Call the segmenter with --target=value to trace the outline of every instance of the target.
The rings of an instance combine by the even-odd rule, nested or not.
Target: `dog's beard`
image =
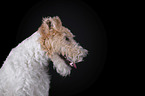
[[[63,54],[59,54],[60,58],[64,60],[66,64],[72,67],[77,68],[76,63],[81,62],[82,62],[84,57],[87,57],[85,56],[89,53],[88,52],[86,49],[82,49],[84,50],[77,53],[80,53],[74,56],[74,54],[72,58],[72,56],[70,56]]]

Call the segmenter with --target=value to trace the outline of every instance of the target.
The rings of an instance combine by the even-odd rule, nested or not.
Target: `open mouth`
[[[64,56],[60,54],[59,56],[64,60],[66,64],[70,65],[72,67],[76,68],[77,70],[77,68],[76,64],[64,55]]]

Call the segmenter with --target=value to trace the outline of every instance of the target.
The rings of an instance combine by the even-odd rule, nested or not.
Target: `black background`
[[[73,96],[92,95],[96,95],[111,92],[113,89],[109,87],[112,85],[113,79],[111,76],[110,63],[111,56],[110,51],[110,43],[111,31],[110,27],[112,23],[111,20],[112,19],[110,6],[107,6],[100,2],[92,1],[64,1],[60,1],[50,0],[39,1],[35,0],[34,2],[26,1],[8,2],[4,2],[5,7],[1,7],[2,18],[1,19],[1,35],[0,42],[1,40],[0,61],[0,65],[5,60],[11,49],[18,45],[21,41],[28,37],[36,31],[41,24],[42,17],[53,16],[59,16],[62,21],[62,24],[71,30],[72,33],[77,37],[73,38],[78,42],[85,48],[89,51],[89,53],[82,63],[77,64],[78,69],[72,69],[71,75],[66,77],[61,77],[52,67],[52,61],[49,66],[51,78],[50,96]]]

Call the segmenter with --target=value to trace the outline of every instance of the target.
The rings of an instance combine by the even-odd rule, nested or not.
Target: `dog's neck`
[[[34,55],[30,57],[35,57],[35,61],[39,62],[40,65],[46,65],[47,67],[48,63],[48,59],[49,59],[47,54],[46,56],[46,51],[45,53],[43,49],[42,51],[42,47],[39,41],[40,37],[41,36],[39,32],[38,31],[36,32],[29,37],[27,41],[28,41],[28,44],[32,44],[30,46],[32,47],[30,51],[31,52],[35,52],[32,54]],[[26,42],[25,44],[27,44]]]
[[[36,32],[29,37],[23,41],[16,47],[12,49],[12,50],[7,58],[8,59],[12,59],[11,62],[12,60],[12,64],[10,66],[20,65],[21,66],[25,68],[27,67],[25,66],[30,67],[36,67],[36,69],[43,67],[48,66],[48,62],[49,58],[46,54],[47,53],[43,51],[40,44],[39,40],[40,36],[40,33],[38,32]],[[7,65],[6,63],[10,63],[8,62],[7,61],[9,61],[10,60],[6,60],[5,64],[4,65],[6,64]],[[14,61],[21,61],[21,64],[16,62]]]

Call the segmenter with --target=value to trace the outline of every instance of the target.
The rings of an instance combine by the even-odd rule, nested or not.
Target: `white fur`
[[[50,78],[48,75],[48,62],[51,60],[53,63],[55,69],[56,67],[56,70],[60,75],[65,76],[69,75],[71,71],[71,69],[59,55],[62,54],[62,55],[66,55],[66,58],[72,62],[73,61],[74,63],[81,62],[86,55],[87,54],[87,50],[78,45],[72,37],[70,42],[65,40],[65,36],[64,35],[62,40],[59,36],[54,36],[53,40],[49,39],[49,45],[50,43],[53,49],[54,50],[60,50],[58,51],[54,51],[51,56],[48,56],[46,51],[44,51],[39,40],[40,40],[41,34],[40,36],[40,32],[35,32],[33,35],[26,39],[17,46],[16,48],[12,49],[5,62],[0,70],[0,96],[48,96],[50,85],[49,87],[50,82]],[[67,34],[71,34],[71,32],[69,33]]]
[[[48,96],[50,79],[47,73],[48,69],[48,62],[49,58],[48,57],[45,53],[46,52],[42,51],[41,47],[38,41],[40,34],[37,32],[34,33],[34,34],[25,40],[16,47],[17,48],[12,49],[5,62],[0,70],[0,96]]]
[[[51,56],[52,63],[53,61],[54,68],[56,68],[56,70],[60,75],[65,76],[69,75],[71,70],[71,68],[70,67],[66,65],[65,61],[60,58],[60,55],[59,57],[56,53],[55,56],[54,54],[52,58]]]

